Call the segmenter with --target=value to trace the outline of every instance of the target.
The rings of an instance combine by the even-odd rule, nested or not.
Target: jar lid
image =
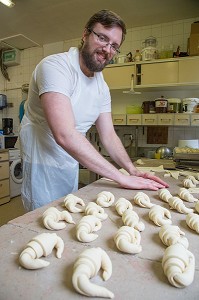
[[[168,98],[168,102],[171,103],[181,103],[181,99],[177,98]]]

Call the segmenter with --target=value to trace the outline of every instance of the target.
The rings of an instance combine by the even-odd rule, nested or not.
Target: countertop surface
[[[74,194],[83,199],[86,205],[89,201],[95,201],[99,192],[104,191],[109,191],[113,193],[116,201],[122,196],[132,202],[134,210],[138,213],[140,219],[145,225],[145,229],[141,234],[141,239],[142,251],[138,254],[126,254],[119,251],[116,247],[113,238],[119,228],[123,225],[121,217],[117,213],[113,204],[110,208],[104,208],[109,217],[102,224],[102,228],[96,233],[100,236],[94,241],[89,243],[82,243],[77,240],[75,232],[75,224],[67,224],[66,228],[58,231],[51,231],[46,229],[43,225],[41,219],[43,212],[49,207],[53,206],[60,210],[64,210],[63,203],[63,198],[57,200],[48,205],[26,214],[11,221],[0,228],[0,239],[1,243],[0,252],[1,267],[0,270],[0,300],[31,300],[40,299],[44,300],[51,299],[55,300],[66,299],[84,299],[88,298],[77,293],[74,289],[72,283],[72,275],[74,262],[82,251],[88,248],[95,247],[100,247],[105,250],[111,260],[113,269],[112,275],[108,281],[103,281],[100,272],[96,277],[92,279],[92,282],[105,287],[114,293],[115,299],[120,300],[140,299],[145,300],[153,300],[161,299],[174,300],[194,300],[199,299],[199,235],[187,226],[185,220],[185,214],[181,214],[176,211],[170,210],[172,218],[172,225],[178,225],[185,234],[189,242],[189,250],[194,254],[196,263],[194,280],[190,286],[181,289],[173,287],[169,282],[163,271],[161,263],[166,246],[161,241],[158,235],[160,228],[153,223],[148,217],[149,209],[140,207],[133,203],[133,197],[139,191],[120,189],[116,183],[101,179],[79,190]],[[43,259],[51,263],[47,268],[36,270],[28,270],[21,267],[18,260],[19,255],[28,242],[34,237],[42,232],[55,232],[63,239],[65,246],[61,259],[56,258],[54,249],[51,254]],[[182,185],[182,176],[177,180],[171,177],[165,179],[170,185],[169,190],[172,195],[176,195],[177,191]],[[159,199],[157,191],[144,191],[150,198],[152,203],[161,205],[169,209],[168,204]],[[74,220],[77,224],[83,213],[71,213]],[[186,207],[194,207],[194,204],[185,202]],[[158,175],[163,178],[163,172]],[[199,193],[194,195],[199,197]],[[91,299],[100,299],[92,297]]]

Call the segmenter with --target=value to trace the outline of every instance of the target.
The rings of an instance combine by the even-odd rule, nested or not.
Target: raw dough
[[[167,248],[166,249],[163,257],[162,264],[164,272],[168,279],[171,284],[172,285],[178,288],[182,288],[188,286],[193,282],[195,269],[195,258],[193,254],[189,251],[182,245],[178,243],[172,245]]]
[[[199,200],[195,198],[194,197],[186,188],[180,188],[178,192],[179,197],[184,200],[188,202],[196,202]]]
[[[50,207],[43,213],[42,218],[44,226],[48,229],[53,230],[58,230],[62,229],[66,227],[66,223],[64,222],[58,222],[62,220],[63,220],[69,223],[71,223],[75,224],[75,223],[72,218],[72,217],[68,211],[60,211],[54,207]]]
[[[131,227],[127,226],[122,226],[117,232],[114,238],[115,243],[118,249],[123,252],[126,253],[136,254],[141,252],[142,250],[142,248],[140,244],[141,238],[139,231]]]
[[[91,215],[89,215],[81,218],[79,222],[76,226],[76,236],[79,241],[84,242],[90,242],[94,240],[98,237],[98,236],[99,235],[92,233],[97,231],[102,228],[101,227],[102,225],[100,219],[95,216]]]
[[[196,186],[190,178],[185,178],[182,182],[184,187],[189,188],[191,188],[196,187]]]
[[[104,191],[100,192],[97,196],[97,201],[96,199],[97,204],[101,206],[102,207],[108,207],[112,205],[114,203],[115,199],[114,195],[110,192],[106,191]]]
[[[164,202],[168,202],[169,198],[173,197],[172,196],[169,190],[165,188],[161,189],[160,189],[158,193],[160,199],[164,201]]]
[[[86,216],[87,215],[93,215],[100,219],[102,221],[106,219],[107,219],[108,215],[105,213],[103,208],[94,202],[89,202],[89,203],[86,207],[84,212]]]
[[[110,259],[106,252],[102,249],[98,247],[99,248],[92,248],[84,250],[79,256],[74,265],[72,279],[73,286],[77,292],[83,295],[88,296],[95,297],[114,298],[114,294],[110,291],[104,287],[96,285],[89,280],[97,275],[98,271],[102,268],[103,271],[102,276],[105,281],[111,277],[112,273],[112,264]]]
[[[64,201],[64,205],[69,211],[74,213],[83,212],[84,210],[84,208],[83,208],[85,205],[84,201],[80,198],[72,194],[68,194],[65,198]],[[82,206],[82,208],[78,208],[77,209],[76,204],[78,204]]]
[[[159,236],[162,242],[167,246],[169,246],[178,243],[182,244],[186,249],[188,249],[189,243],[186,237],[185,238],[185,234],[183,231],[182,232],[178,226],[170,225],[171,224],[166,224],[160,227]]]
[[[173,209],[177,210],[178,212],[187,214],[193,212],[193,209],[187,208],[184,204],[182,200],[178,197],[171,197],[168,201],[170,207]]]
[[[199,184],[199,181],[192,175],[188,175],[186,178],[191,180],[193,183],[194,184],[196,185]]]
[[[39,258],[43,256],[46,256],[45,257],[51,253],[54,247],[57,249],[56,257],[60,259],[64,249],[64,243],[62,239],[55,233],[43,233],[39,235],[38,235],[32,239],[31,240],[27,245],[20,255],[19,260],[20,265],[27,269],[37,269],[45,267],[47,267],[50,263],[44,260],[40,259]]]
[[[161,226],[165,224],[172,224],[170,211],[165,208],[158,205],[154,205],[154,206],[150,208],[149,214],[149,218],[158,226]]]
[[[124,198],[119,198],[115,204],[115,206],[117,213],[121,216],[122,216],[124,212],[128,209],[133,210],[133,207],[130,201]]]
[[[187,214],[186,218],[186,222],[189,227],[193,230],[195,230],[198,234],[199,232],[199,215],[194,213],[190,213],[188,214]]]
[[[153,204],[151,203],[150,200],[149,196],[142,192],[138,192],[134,197],[134,202],[141,207],[150,208],[155,204]]]
[[[198,214],[199,212],[199,199],[195,205],[195,209]]]
[[[132,227],[140,231],[142,231],[146,228],[145,227],[144,223],[139,221],[139,217],[137,213],[135,211],[131,210],[127,210],[123,213],[122,218],[122,220],[125,226],[126,225]]]

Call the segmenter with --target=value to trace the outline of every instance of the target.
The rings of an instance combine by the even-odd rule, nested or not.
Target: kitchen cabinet
[[[142,114],[127,114],[127,125],[142,125]]]
[[[161,113],[163,114],[158,114],[157,117],[157,121],[158,125],[170,126],[173,125],[174,121],[174,117],[173,114]]]
[[[152,61],[153,62],[149,62],[136,65],[136,86],[150,86],[169,85],[178,83],[178,61],[160,62],[161,61],[156,62]]]
[[[191,126],[199,126],[199,113],[195,114],[191,114],[190,117]]]
[[[186,58],[188,59],[180,60],[179,61],[179,83],[184,84],[182,83],[189,84],[193,84],[195,83],[199,84],[199,58]]]
[[[132,76],[135,73],[134,64],[130,63],[126,64],[128,65],[115,64],[107,66],[103,71],[103,74],[104,78],[108,85],[110,89],[130,89],[131,85]]]
[[[174,125],[177,126],[188,126],[192,125],[190,123],[190,115],[185,113],[181,113],[183,114],[174,114]]]
[[[9,155],[8,151],[3,151],[5,152],[0,152],[0,205],[4,204],[10,201],[10,196],[9,179]]]
[[[126,114],[113,114],[112,116],[113,124],[116,125],[126,125]]]
[[[142,125],[151,125],[149,126],[153,125],[157,125],[157,114],[143,114],[142,117]]]

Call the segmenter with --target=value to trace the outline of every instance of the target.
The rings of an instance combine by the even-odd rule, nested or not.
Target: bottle
[[[140,54],[139,50],[136,50],[134,57],[134,61],[141,61],[142,59],[141,52]]]

